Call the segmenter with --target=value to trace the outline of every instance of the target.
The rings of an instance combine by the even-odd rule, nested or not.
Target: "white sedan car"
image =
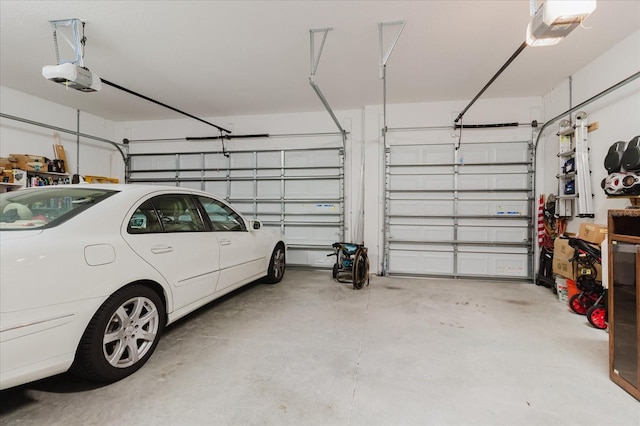
[[[107,382],[119,380],[139,369],[151,356],[166,325],[245,284],[261,278],[270,283],[280,282],[285,271],[286,247],[282,236],[263,228],[261,222],[244,218],[223,201],[205,192],[175,187],[124,185],[62,185],[21,190],[0,194],[0,390],[67,371],[95,380]]]

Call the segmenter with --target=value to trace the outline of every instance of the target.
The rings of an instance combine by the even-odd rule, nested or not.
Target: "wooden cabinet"
[[[609,267],[609,298],[608,302],[609,336],[609,370],[611,380],[620,386],[640,401],[640,208],[622,210],[609,210],[608,215]]]

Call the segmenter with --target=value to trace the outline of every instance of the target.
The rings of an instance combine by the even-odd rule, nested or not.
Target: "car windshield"
[[[116,193],[117,191],[66,185],[61,185],[55,188],[36,188],[16,191],[0,194],[0,230],[27,230],[52,227],[62,223],[81,212]]]

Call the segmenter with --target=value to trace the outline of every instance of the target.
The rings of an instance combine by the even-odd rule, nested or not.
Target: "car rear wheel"
[[[87,327],[81,340],[77,350],[72,372],[87,379],[104,382],[111,382],[119,380],[133,373],[143,366],[155,350],[165,325],[165,310],[162,300],[154,290],[141,285],[133,285],[124,288],[113,294],[98,310]]]
[[[264,280],[265,282],[273,284],[278,283],[281,281],[284,275],[286,267],[285,250],[284,246],[282,244],[278,244],[275,248],[272,254],[270,261],[267,275]]]

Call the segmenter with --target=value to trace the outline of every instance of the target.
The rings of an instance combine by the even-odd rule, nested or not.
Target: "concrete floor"
[[[288,270],[283,282],[275,286],[253,284],[204,308],[168,328],[153,357],[139,372],[119,382],[100,387],[65,374],[0,393],[0,422],[4,425],[487,425],[640,425],[640,404],[608,378],[608,333],[590,327],[584,317],[573,314],[548,289],[528,284],[373,277],[369,288],[358,291],[332,280],[329,272]]]

